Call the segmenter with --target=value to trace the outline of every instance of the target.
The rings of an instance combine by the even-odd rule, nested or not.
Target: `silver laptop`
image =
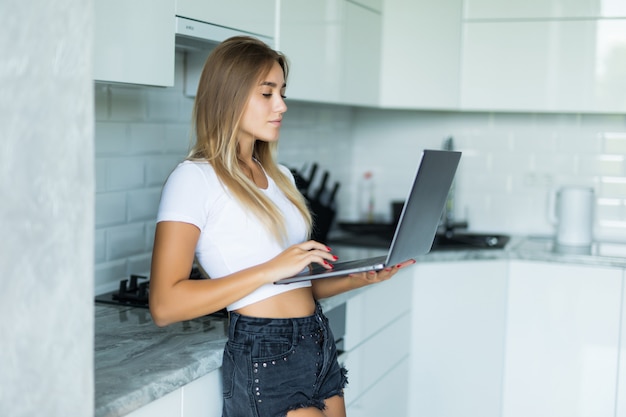
[[[345,275],[353,273],[382,270],[388,266],[393,266],[429,252],[432,246],[444,206],[460,160],[461,153],[456,151],[432,150],[424,150],[411,188],[402,211],[387,255],[364,259],[335,263],[333,269],[329,270],[317,265],[310,270],[308,269],[292,277],[279,280],[275,284],[284,284],[301,281]]]

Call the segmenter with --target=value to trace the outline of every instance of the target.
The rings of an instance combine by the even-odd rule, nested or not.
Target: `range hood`
[[[244,35],[256,37],[272,47],[274,47],[274,39],[266,36],[208,23],[179,16],[176,16],[175,24],[176,42],[176,48],[181,50],[192,51],[205,51],[210,50],[219,43],[233,36]]]

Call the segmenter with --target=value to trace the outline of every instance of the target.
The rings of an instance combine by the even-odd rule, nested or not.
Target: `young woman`
[[[327,321],[316,300],[387,279],[412,260],[382,271],[283,285],[273,285],[276,280],[295,275],[315,262],[329,269],[337,259],[324,244],[308,239],[312,225],[312,218],[289,170],[275,162],[275,152],[283,116],[287,109],[285,98],[287,63],[285,57],[254,38],[234,37],[223,42],[212,51],[203,68],[194,108],[196,142],[187,159],[176,167],[165,184],[158,213],[151,272],[150,310],[156,324],[160,326],[205,315],[227,307],[230,313],[229,336],[222,365],[224,392],[223,417],[327,416],[345,417],[343,389],[347,381],[345,370],[339,366],[333,339]],[[211,279],[188,280],[194,258]]]

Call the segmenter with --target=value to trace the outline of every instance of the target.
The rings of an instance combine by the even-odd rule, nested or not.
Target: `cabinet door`
[[[135,1],[115,0],[95,0],[94,62],[94,79],[98,81],[163,86],[174,86],[175,54],[174,0],[139,0]]]
[[[382,19],[380,14],[370,9],[365,8],[350,2],[346,2],[343,32],[343,54],[342,75],[340,85],[340,102],[347,104],[374,106],[378,105],[380,86],[380,67],[382,26]]]
[[[127,417],[182,417],[182,389],[178,389],[140,408],[128,414]]]
[[[356,348],[348,352],[345,357],[345,365],[348,369],[349,383],[345,391],[345,403],[349,407],[356,403],[360,405],[359,409],[370,405],[387,403],[386,394],[375,389],[389,372],[408,359],[410,352],[410,328],[411,316],[407,313],[397,318],[378,333],[374,335]],[[405,372],[404,379],[395,380],[394,389],[402,393],[406,392],[409,381]],[[405,410],[407,399],[405,395],[398,395],[397,400],[402,402],[398,406]],[[378,414],[369,414],[371,410],[367,409],[367,415],[376,416]],[[394,416],[398,414],[388,414]]]
[[[222,417],[222,389],[221,370],[212,372],[186,385],[182,389],[182,407],[183,413],[182,417]]]
[[[275,0],[231,0],[226,3],[219,0],[176,0],[176,15],[205,22],[236,29],[254,34],[263,35],[273,38],[275,35],[276,15],[275,10],[276,4]]]
[[[313,2],[309,0],[290,0],[280,2],[280,35],[277,41],[277,48],[287,55],[290,66],[290,72],[287,82],[287,97],[291,99],[329,103],[337,103],[339,99],[341,66],[342,58],[342,33],[343,3],[337,0],[322,0]]]
[[[408,2],[404,0],[385,0],[383,12],[383,33],[380,106],[391,108],[426,109],[459,109],[459,79],[460,69],[462,0],[449,0],[442,2]]]
[[[617,403],[616,417],[626,417],[626,389],[623,388],[626,387],[626,270],[623,270],[622,301],[621,332],[620,330],[621,337],[619,358],[620,357],[618,373],[618,379]]]
[[[413,290],[411,360],[409,389],[411,400],[409,404],[409,416],[449,417],[499,417],[501,410],[501,389],[504,346],[507,276],[508,269],[506,261],[470,261],[446,263],[425,263],[416,265]]]
[[[626,82],[623,76],[623,63],[626,59],[626,20],[613,20],[521,21],[493,22],[470,22],[464,24],[461,84],[461,107],[465,110],[478,110],[592,112],[626,112]]]
[[[626,17],[626,3],[622,0],[605,0],[599,1],[577,0],[536,0],[514,1],[488,0],[465,0],[465,19],[525,19],[548,18],[570,18],[593,17]]]
[[[532,262],[512,262],[509,283],[502,417],[531,416],[568,416],[611,417],[615,414],[619,327],[622,286],[622,273],[620,269]]]
[[[411,417],[407,412],[407,406],[411,398],[408,389],[408,385],[403,382],[408,380],[409,372],[409,359],[405,358],[392,369],[363,395],[357,400],[347,406],[347,415],[351,417],[378,417],[382,416],[405,417]]]
[[[407,313],[411,308],[411,290],[413,282],[413,268],[409,268],[398,273],[390,280],[380,283],[349,299],[346,304],[346,333],[344,339],[344,349],[350,351],[389,325],[397,318]]]
[[[379,97],[381,38],[381,16],[379,12],[345,0],[326,0],[314,2],[303,0],[281,1],[279,38],[277,42],[277,48],[286,54],[290,63],[290,73],[288,81],[287,96],[291,99],[328,103],[337,103],[355,105],[377,105]]]

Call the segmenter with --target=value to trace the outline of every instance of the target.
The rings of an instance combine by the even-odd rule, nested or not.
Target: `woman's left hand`
[[[359,287],[368,285],[388,280],[400,270],[400,269],[410,265],[415,264],[416,261],[412,259],[401,263],[394,266],[387,267],[379,271],[370,271],[361,273],[353,274],[349,274],[348,277],[354,281],[355,286]]]

